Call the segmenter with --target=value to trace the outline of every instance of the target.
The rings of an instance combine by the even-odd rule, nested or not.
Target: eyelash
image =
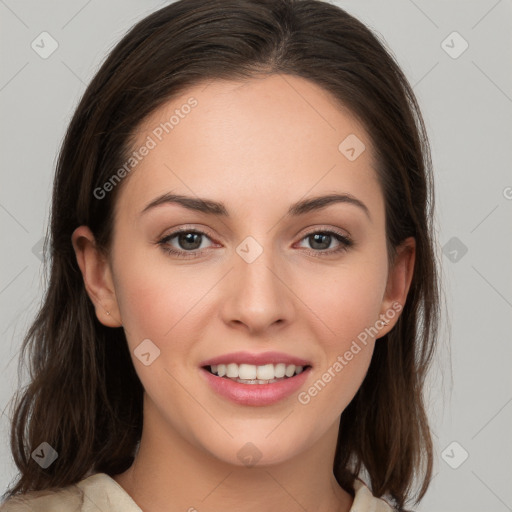
[[[308,233],[304,235],[301,241],[311,236],[316,234],[333,235],[334,237],[340,244],[337,248],[326,250],[311,250],[305,249],[307,253],[316,257],[324,257],[348,251],[355,243],[347,236],[332,230],[316,230]],[[177,250],[168,246],[168,242],[180,234],[185,233],[189,234],[192,233],[206,236],[208,238],[212,239],[208,234],[202,231],[194,229],[180,229],[164,237],[157,242],[166,253],[179,258],[192,259],[201,256],[204,250],[197,252],[199,250],[189,251]]]

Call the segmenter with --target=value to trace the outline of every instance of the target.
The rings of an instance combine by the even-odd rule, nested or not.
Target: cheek
[[[315,370],[314,377],[297,398],[303,413],[305,422],[320,423],[326,428],[333,423],[348,405],[355,395],[364,379],[371,361],[377,333],[375,327],[379,317],[382,296],[385,284],[384,275],[379,266],[368,267],[366,272],[360,273],[346,269],[325,293],[317,289],[313,294],[310,288],[309,297],[311,308],[322,321],[318,323],[319,329],[316,333],[317,340],[322,346],[322,358]]]
[[[366,375],[372,356],[374,343],[370,341],[366,345],[357,341],[353,344],[349,344],[344,351],[338,351],[323,368],[318,368],[314,377],[307,386],[297,395],[298,409],[296,419],[300,417],[300,422],[310,427],[304,430],[309,431],[315,439],[335,423],[357,393]]]
[[[131,251],[128,256],[117,258],[115,286],[117,299],[123,323],[130,345],[135,345],[144,339],[149,338],[158,346],[163,346],[193,314],[200,301],[207,293],[209,280],[197,275],[191,276],[184,266],[171,268],[171,264],[167,262],[165,254],[158,254],[156,248],[147,250]]]
[[[302,297],[314,316],[320,319],[325,331],[323,338],[326,344],[334,350],[343,350],[344,346],[366,328],[374,325],[379,315],[386,284],[386,264],[379,260],[366,260],[356,265],[341,266],[337,269],[332,269],[313,279],[308,279],[309,284],[303,284]],[[316,284],[311,287],[311,282]]]
[[[314,379],[297,399],[307,413],[305,417],[322,419],[326,427],[338,417],[351,401],[363,381],[371,361],[375,340],[378,336],[378,329],[383,326],[378,322],[380,310],[387,279],[387,264],[385,259],[371,256],[359,257],[358,262],[351,265],[341,266],[337,269],[335,278],[328,279],[328,274],[317,276],[315,287],[304,287],[303,291],[313,315],[321,319],[316,337],[323,346],[323,357],[316,369]]]

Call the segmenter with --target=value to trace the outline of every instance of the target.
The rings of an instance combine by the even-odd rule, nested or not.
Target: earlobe
[[[416,242],[414,237],[409,237],[402,242],[396,249],[396,255],[392,266],[389,270],[386,290],[383,298],[380,318],[384,317],[388,320],[387,324],[378,335],[381,337],[388,333],[395,325],[405,304],[412,281],[414,271],[416,252]]]
[[[108,261],[104,254],[97,248],[94,236],[90,229],[86,226],[79,226],[73,233],[71,238],[78,265],[81,271],[86,291],[94,305],[97,318],[104,325],[110,327],[120,327],[122,324],[114,287],[111,271]]]

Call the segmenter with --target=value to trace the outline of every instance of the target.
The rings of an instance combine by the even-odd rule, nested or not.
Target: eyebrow
[[[229,212],[223,203],[203,198],[194,197],[177,194],[167,193],[158,197],[152,201],[142,210],[141,215],[158,206],[165,204],[177,204],[190,210],[216,216],[229,217]],[[320,210],[337,203],[342,203],[352,205],[361,209],[372,222],[371,216],[368,208],[363,202],[352,195],[347,193],[334,193],[326,195],[307,198],[291,205],[286,215],[296,217],[314,211]]]

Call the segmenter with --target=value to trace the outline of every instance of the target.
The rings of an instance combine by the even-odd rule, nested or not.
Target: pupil
[[[197,233],[184,233],[186,234],[181,234],[179,238],[180,244],[184,249],[197,249],[200,245],[200,240],[198,245],[196,241],[198,240],[194,241],[194,237],[195,237],[199,238],[201,235]]]
[[[331,236],[326,234],[323,234],[319,233],[321,234],[316,234],[312,235],[314,240],[313,245],[313,247],[315,243],[320,243],[321,246],[322,244],[322,243],[321,239],[326,238],[327,238],[327,243],[323,242],[324,247],[318,247],[316,248],[324,249],[328,248],[330,244],[330,240]]]

